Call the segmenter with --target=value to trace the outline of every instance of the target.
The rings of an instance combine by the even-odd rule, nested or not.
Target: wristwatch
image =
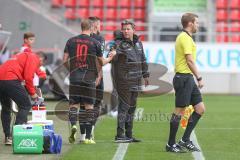
[[[200,77],[197,78],[197,81],[201,81],[202,79],[201,75]]]

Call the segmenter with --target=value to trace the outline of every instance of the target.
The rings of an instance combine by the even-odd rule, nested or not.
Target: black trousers
[[[119,89],[117,90],[119,102],[118,110],[117,125],[117,136],[119,136],[124,135],[124,131],[126,136],[131,138],[132,136],[133,125],[134,115],[136,107],[137,98],[138,96],[138,92],[136,91],[131,91],[128,89]]]
[[[31,103],[26,90],[22,85],[20,81],[16,80],[0,80],[0,100],[2,107],[1,115],[3,130],[4,130],[5,136],[10,136],[10,131],[11,111],[11,98],[17,105],[19,110],[18,111],[15,124],[22,124],[27,122],[27,116],[31,108]]]

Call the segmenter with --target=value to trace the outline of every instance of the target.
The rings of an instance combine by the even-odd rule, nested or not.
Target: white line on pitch
[[[118,146],[118,148],[112,160],[123,160],[124,157],[127,151],[127,150],[129,143],[120,143]]]
[[[196,128],[199,130],[240,130],[240,128]]]
[[[191,135],[191,138],[193,142],[196,146],[198,148],[201,150],[200,152],[192,152],[192,154],[194,158],[194,160],[205,160],[205,157],[203,155],[200,145],[198,143],[196,135],[194,131],[193,131]]]

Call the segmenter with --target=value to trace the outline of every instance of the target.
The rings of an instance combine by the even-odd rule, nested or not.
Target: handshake
[[[36,97],[38,98],[33,98],[32,101],[32,105],[34,106],[38,106],[44,104],[44,98],[42,97]]]

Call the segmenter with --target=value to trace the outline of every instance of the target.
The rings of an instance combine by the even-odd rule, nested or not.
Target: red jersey
[[[13,57],[0,66],[0,80],[15,80],[24,81],[25,79],[25,85],[30,95],[34,95],[36,91],[33,85],[34,72],[35,74],[39,69],[40,65],[40,61],[39,57],[35,54],[33,53],[29,53],[23,52],[17,54]]]

